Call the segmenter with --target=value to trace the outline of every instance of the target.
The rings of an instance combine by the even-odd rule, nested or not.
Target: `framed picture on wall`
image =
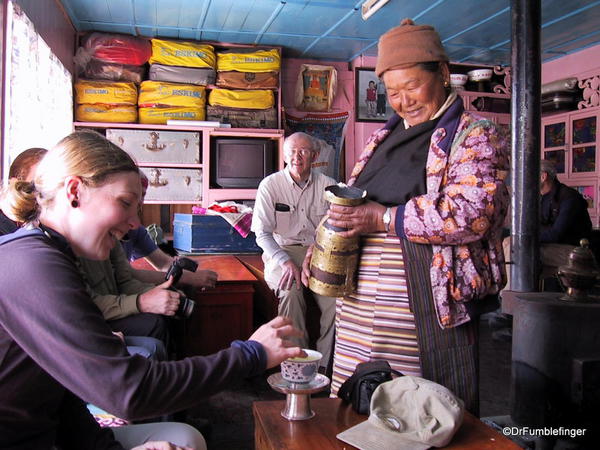
[[[394,112],[388,102],[384,83],[377,78],[374,68],[362,68],[355,68],[355,120],[358,122],[385,122],[392,116]]]

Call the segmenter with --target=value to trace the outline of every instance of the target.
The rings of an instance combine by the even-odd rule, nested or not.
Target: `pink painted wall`
[[[597,45],[543,64],[542,69],[542,84],[573,76],[585,76],[592,73],[598,74],[600,67],[600,45]]]
[[[348,111],[350,114],[347,125],[345,140],[345,181],[349,178],[350,173],[368,138],[373,131],[382,126],[382,123],[369,123],[355,122],[354,113],[354,100],[355,96],[354,67],[375,67],[375,58],[359,57],[353,64],[328,61],[291,58],[284,59],[282,69],[283,101],[284,110],[295,116],[300,117],[309,113],[295,109],[294,98],[299,69],[302,64],[309,64],[328,65],[337,68],[338,85],[331,112],[339,112]]]
[[[354,151],[348,151],[354,148],[354,137],[352,132],[353,126],[353,104],[354,94],[353,73],[350,69],[347,63],[339,62],[293,58],[283,59],[282,70],[282,89],[283,97],[282,102],[285,111],[296,117],[302,117],[309,113],[295,108],[295,91],[299,72],[301,64],[309,64],[333,66],[337,71],[337,89],[334,98],[332,108],[329,112],[349,112],[350,116],[346,125],[344,170],[346,173],[351,170],[354,164]]]
[[[371,123],[355,122],[354,115],[354,68],[361,67],[375,67],[376,57],[361,57],[356,58],[351,64],[344,63],[312,60],[292,59],[284,60],[282,72],[283,86],[283,104],[286,111],[301,117],[305,112],[294,110],[293,101],[297,76],[301,64],[312,64],[333,65],[338,71],[338,90],[334,102],[332,111],[350,111],[346,133],[345,150],[345,174],[347,179],[369,136],[383,124],[379,123]],[[564,57],[542,64],[542,83],[546,83],[571,76],[589,76],[600,72],[600,45],[598,45]]]

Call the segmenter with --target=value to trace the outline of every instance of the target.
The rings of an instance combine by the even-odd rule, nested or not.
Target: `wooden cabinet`
[[[219,188],[210,175],[210,168],[213,163],[214,140],[223,137],[257,139],[266,139],[274,141],[277,151],[276,169],[283,166],[283,129],[274,130],[202,127],[179,125],[175,126],[163,125],[75,122],[75,128],[92,128],[105,133],[107,138],[119,145],[133,157],[149,179],[149,186],[145,204],[194,204],[206,207],[215,201],[234,200],[251,200],[255,198],[256,189],[233,189]]]
[[[597,227],[599,223],[600,210],[598,206],[598,176],[600,172],[598,154],[600,142],[597,131],[597,126],[600,121],[600,107],[586,109],[544,117],[542,121],[542,159],[551,160],[556,164],[558,177],[560,181],[579,190],[588,202],[590,215],[593,225]]]
[[[194,297],[196,305],[192,314],[183,324],[183,356],[206,355],[212,354],[229,347],[233,340],[247,340],[253,332],[253,299],[254,289],[252,281],[238,281],[228,283],[222,283],[212,290],[205,292],[198,292]]]
[[[201,163],[201,132],[149,130],[137,130],[110,128],[106,131],[106,138],[115,143],[132,155],[139,164],[160,165],[167,167],[171,165],[196,165]]]

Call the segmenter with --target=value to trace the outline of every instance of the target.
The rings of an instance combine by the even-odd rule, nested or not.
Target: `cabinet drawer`
[[[106,134],[107,139],[118,145],[130,154],[139,163],[197,164],[201,163],[200,153],[200,133],[194,132],[158,131],[140,130],[107,129]]]
[[[145,167],[140,170],[149,178],[149,184],[145,200],[154,202],[158,201],[166,203],[174,201],[180,201],[199,202],[202,198],[202,169],[184,169]]]

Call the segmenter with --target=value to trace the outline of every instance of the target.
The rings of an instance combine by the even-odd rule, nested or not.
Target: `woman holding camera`
[[[100,429],[85,407],[84,400],[123,418],[140,419],[159,416],[188,408],[201,402],[205,398],[245,377],[257,374],[287,358],[302,355],[302,350],[287,343],[286,338],[297,334],[287,319],[277,318],[259,328],[248,341],[237,341],[229,348],[207,357],[194,357],[172,362],[155,362],[139,356],[129,356],[122,341],[114,335],[87,292],[76,263],[77,256],[100,260],[108,258],[110,250],[128,230],[139,226],[138,208],[141,197],[141,186],[138,168],[129,155],[97,133],[80,131],[66,137],[44,157],[39,166],[33,183],[20,181],[11,183],[4,194],[13,216],[29,225],[0,239],[0,266],[7,268],[0,275],[0,442],[0,448],[118,449],[142,444],[139,449],[159,448],[147,441],[171,441],[180,446],[204,448],[203,438],[197,434],[185,439],[150,433],[133,437],[143,424],[113,429]]]

